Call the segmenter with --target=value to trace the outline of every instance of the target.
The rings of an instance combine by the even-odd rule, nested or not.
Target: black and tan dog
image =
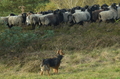
[[[58,56],[53,58],[51,58],[43,59],[42,63],[40,67],[41,67],[41,70],[40,75],[43,75],[43,72],[46,71],[47,71],[48,75],[51,75],[49,74],[50,68],[50,67],[54,69],[52,70],[56,73],[58,73],[58,69],[60,65],[61,61],[62,57],[63,59],[64,52],[63,54],[62,50],[58,50],[57,52]]]

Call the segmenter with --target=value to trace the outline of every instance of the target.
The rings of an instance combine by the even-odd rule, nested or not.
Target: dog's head
[[[58,50],[57,53],[57,54],[61,55],[65,55],[64,54],[62,50]]]

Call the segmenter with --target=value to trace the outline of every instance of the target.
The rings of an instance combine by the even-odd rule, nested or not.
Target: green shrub
[[[42,35],[42,38],[46,38],[54,35],[54,31],[52,30],[45,30],[44,33],[45,33],[43,37]]]
[[[15,50],[13,51],[17,50],[21,50],[23,48],[27,47],[30,43],[31,42],[37,38],[37,35],[31,32],[25,32],[27,33],[22,32],[22,28],[20,27],[14,27],[10,29],[6,29],[5,31],[0,34],[0,50],[9,51],[9,52]]]

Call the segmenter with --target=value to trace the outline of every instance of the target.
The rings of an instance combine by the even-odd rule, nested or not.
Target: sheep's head
[[[114,2],[111,6],[113,9],[117,10],[116,2],[115,4]]]

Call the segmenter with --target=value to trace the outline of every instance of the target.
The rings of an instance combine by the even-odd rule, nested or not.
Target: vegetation
[[[119,23],[114,23],[116,24],[110,23],[85,23],[85,25],[84,26],[76,25],[69,27],[69,25],[63,24],[62,24],[58,26],[54,29],[55,28],[48,26],[50,27],[45,27],[35,28],[37,29],[33,31],[25,30],[25,29],[29,28],[27,27],[22,29],[21,27],[16,27],[16,26],[11,29],[5,29],[2,33],[1,31],[0,38],[1,38],[0,41],[0,52],[13,52],[11,51],[18,52],[24,52],[24,50],[30,50],[34,51],[39,50],[52,50],[56,49],[71,50],[83,50],[87,49],[88,50],[92,50],[98,48],[110,47],[116,45],[118,45],[119,47],[120,41],[119,42],[120,36],[120,32]],[[29,49],[30,46],[33,49]]]
[[[59,73],[57,74],[53,74],[52,69],[50,72],[51,76],[49,78],[46,73],[45,75],[41,76],[40,75],[39,71],[40,71],[39,67],[40,59],[41,55],[44,56],[43,54],[48,54],[48,53],[52,54],[53,51],[44,51],[31,53],[27,53],[21,54],[22,56],[17,58],[13,57],[15,55],[11,55],[8,57],[6,56],[2,57],[0,61],[1,61],[0,66],[1,71],[0,72],[0,78],[5,79],[41,79],[70,79],[68,78],[80,79],[78,78],[85,79],[87,78],[92,79],[118,79],[120,78],[119,74],[120,70],[120,61],[119,63],[120,57],[120,50],[112,47],[110,48],[105,48],[100,50],[97,49],[90,52],[86,54],[85,53],[87,52],[83,51],[64,51],[66,55],[64,57],[62,61],[61,65],[59,69]],[[9,58],[9,61],[8,59]],[[8,64],[5,64],[6,63]]]
[[[70,78],[79,79],[77,78],[86,79],[86,78],[93,79],[110,79],[110,78],[114,79],[118,79],[120,78],[119,74],[120,68],[120,61],[119,63],[120,57],[120,49],[119,51],[120,44],[120,40],[119,42],[120,36],[120,29],[119,24],[116,20],[116,23],[85,23],[85,25],[84,26],[76,25],[69,27],[69,25],[63,24],[60,25],[55,28],[49,26],[47,27],[43,27],[37,28],[32,31],[28,29],[32,27],[23,27],[23,28],[15,26],[11,29],[8,29],[5,25],[1,25],[0,30],[1,28],[0,39],[0,71],[0,78],[5,79],[34,79],[38,78],[43,79],[66,79]],[[54,57],[57,49],[61,49],[64,51],[65,55],[63,59],[59,70],[59,74],[53,74],[52,69],[51,72],[50,71],[51,75],[52,76],[48,77],[46,75],[42,76],[39,75],[40,68],[39,67],[40,63],[43,58]]]
[[[0,23],[0,78],[5,79],[74,79],[120,79],[120,74],[119,76],[120,68],[120,40],[119,42],[120,36],[120,25],[119,20],[115,20],[117,21],[114,23],[85,23],[84,26],[78,25],[77,24],[71,27],[69,25],[65,24],[61,24],[57,26],[54,28],[50,26],[46,27],[42,27],[38,28],[37,26],[35,30],[30,30],[31,27],[22,27],[14,26],[14,27],[10,29],[5,25],[1,25]],[[19,0],[13,1],[15,0],[1,0],[0,3],[0,16],[5,16],[12,12],[18,14],[22,12],[16,7],[23,5],[27,8],[25,8],[25,12],[29,11],[33,11],[35,12],[39,11],[43,11],[51,9],[64,8],[63,6],[59,5],[59,2],[54,4],[54,0],[49,0],[51,1],[45,0],[31,0],[27,1]],[[63,50],[65,54],[60,67],[59,69],[59,73],[58,74],[54,74],[51,69],[50,73],[51,75],[50,77],[46,76],[46,74],[42,76],[39,75],[40,70],[39,66],[43,58],[53,57],[56,56],[56,52],[59,48]],[[112,1],[106,0],[97,0],[99,4],[106,3],[111,4],[112,2]],[[84,0],[83,4],[81,3],[75,5],[86,5],[86,4],[88,0]],[[97,3],[96,0],[92,0],[92,2]],[[114,0],[113,2],[114,2],[118,3],[118,0]],[[67,5],[65,8],[69,8]],[[62,4],[63,0],[61,0]],[[92,3],[89,4],[92,5]]]
[[[11,13],[20,14],[21,12],[21,8],[20,10],[19,6],[25,6],[25,12],[32,11],[34,12],[37,8],[38,10],[38,6],[39,8],[43,8],[47,5],[45,4],[49,2],[49,0],[36,0],[38,1],[34,0],[15,0],[17,1],[11,0],[1,0],[0,3],[0,9],[1,13],[0,11],[0,16],[5,16]]]
[[[115,2],[115,3],[119,3],[119,0],[80,0],[82,1],[78,0],[69,0],[71,1],[67,0],[56,0],[58,1],[54,0],[15,0],[17,1],[11,0],[0,0],[0,16],[6,16],[11,13],[19,14],[21,13],[21,9],[20,6],[24,6],[25,12],[31,11],[36,12],[51,10],[60,9],[64,8],[69,9],[76,6],[82,6],[82,7],[86,5],[100,4],[99,5],[106,3],[109,5]]]

